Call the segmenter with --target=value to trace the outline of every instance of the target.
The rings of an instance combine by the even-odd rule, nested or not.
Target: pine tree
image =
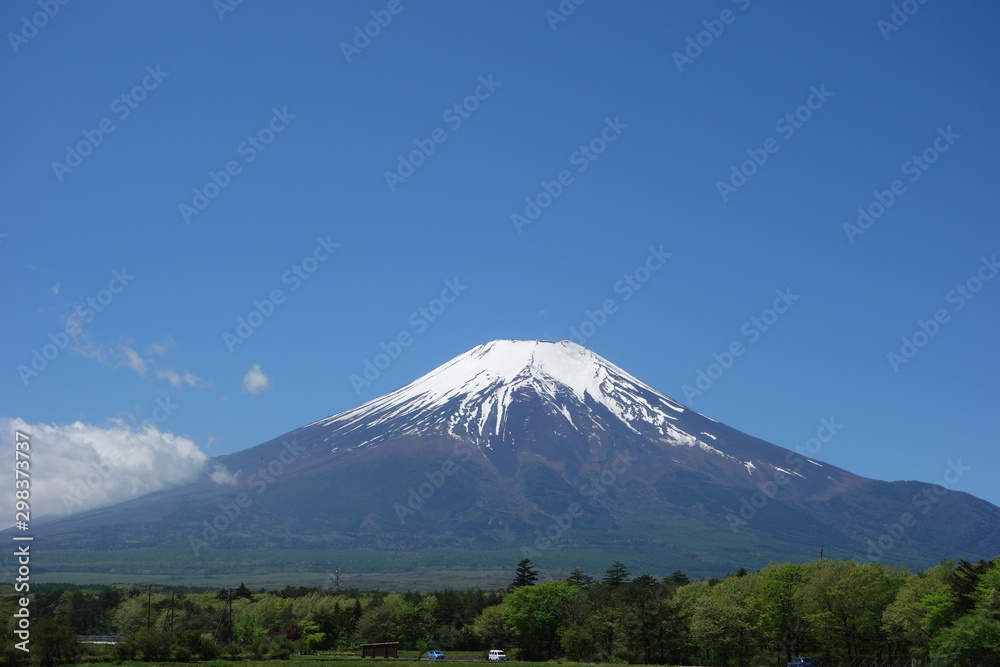
[[[602,582],[608,586],[615,587],[622,585],[628,581],[630,574],[628,568],[622,563],[616,560],[606,572]]]
[[[665,579],[677,585],[684,585],[690,583],[688,576],[683,572],[679,570],[675,570],[675,571]]]
[[[580,588],[586,588],[593,583],[593,578],[586,574],[581,569],[577,568],[570,573],[567,579],[568,583],[569,583]]]
[[[245,586],[245,584],[241,582],[240,586],[233,592],[233,599],[237,599],[244,598],[252,601],[254,600],[253,595],[249,588]]]
[[[508,587],[511,590],[524,586],[532,586],[537,582],[538,576],[538,570],[532,567],[532,560],[525,558],[518,563],[514,579]]]

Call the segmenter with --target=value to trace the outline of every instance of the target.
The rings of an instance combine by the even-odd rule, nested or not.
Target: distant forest
[[[252,591],[245,586],[215,591],[165,587],[110,586],[102,588],[50,585],[34,586],[30,596],[31,654],[15,649],[14,622],[19,594],[3,595],[2,610],[10,625],[1,656],[6,663],[48,666],[90,660],[196,661],[218,659],[283,659],[297,653],[359,653],[359,643],[398,641],[401,649],[420,653],[432,649],[468,655],[503,648],[511,659],[687,665],[781,665],[794,656],[812,656],[820,665],[855,664],[862,658],[877,658],[880,665],[917,659],[922,664],[958,667],[1000,664],[1000,556],[991,562],[945,561],[918,574],[876,563],[822,559],[804,564],[772,564],[756,572],[739,571],[726,577],[692,581],[680,570],[662,579],[632,572],[617,560],[595,577],[576,569],[567,579],[546,581],[527,558],[513,567],[511,584],[502,591],[458,590],[398,593],[307,587]],[[79,635],[110,635],[120,639],[116,645],[78,644]]]

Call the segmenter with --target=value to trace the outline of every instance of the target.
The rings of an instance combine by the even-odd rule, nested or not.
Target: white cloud
[[[209,459],[190,439],[162,431],[147,423],[135,429],[117,418],[102,427],[78,422],[70,424],[29,424],[18,418],[0,418],[0,436],[6,442],[15,442],[15,430],[30,435],[31,505],[33,519],[48,515],[61,516],[129,500],[149,493],[182,485],[196,480]],[[0,516],[13,518],[13,494],[0,494]]]
[[[176,346],[176,344],[172,337],[168,336],[166,341],[159,343],[154,343],[146,347],[146,351],[147,355],[154,356],[163,356]]]
[[[186,370],[183,375],[176,372],[171,369],[165,368],[157,368],[156,373],[157,377],[168,380],[173,387],[179,387],[185,384],[198,387],[202,383],[202,379]]]
[[[114,368],[126,367],[130,368],[140,375],[145,376],[148,370],[152,367],[157,378],[167,380],[173,387],[178,388],[186,384],[195,387],[204,387],[207,383],[200,377],[187,370],[182,374],[169,368],[158,366],[151,357],[161,357],[169,353],[177,344],[169,335],[164,342],[155,342],[147,346],[144,354],[126,345],[107,346],[95,341],[82,330],[72,350],[78,354]],[[78,327],[82,327],[79,321],[72,316],[67,319],[67,327],[71,321]]]
[[[184,382],[192,386],[200,386],[202,383],[202,379],[186,370],[183,376]]]
[[[235,487],[237,483],[237,476],[221,465],[216,465],[210,474],[210,478],[216,483],[229,485]]]
[[[156,372],[157,377],[168,380],[173,387],[180,387],[184,382],[183,378],[176,372],[170,369],[162,368],[164,369],[157,369]]]
[[[59,294],[60,288],[60,283],[57,283],[53,286],[52,291],[53,295],[57,296]]]
[[[254,395],[266,389],[271,389],[270,381],[267,375],[263,373],[259,364],[253,364],[250,369],[243,378],[243,391],[248,393]]]
[[[148,359],[144,358],[135,350],[126,346],[121,346],[120,349],[123,357],[119,364],[130,367],[140,375],[144,375],[146,372],[150,363]]]

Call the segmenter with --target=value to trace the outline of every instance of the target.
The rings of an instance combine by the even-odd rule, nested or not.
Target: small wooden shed
[[[399,642],[383,642],[381,643],[370,643],[361,645],[363,658],[398,658],[397,651]]]

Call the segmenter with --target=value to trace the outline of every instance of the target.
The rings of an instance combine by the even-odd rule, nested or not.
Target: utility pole
[[[163,626],[163,630],[169,633],[173,633],[174,613],[174,593],[171,593],[170,605],[167,614],[164,619]]]
[[[228,595],[225,607],[215,634],[215,639],[217,643],[226,644],[232,643],[233,637],[233,614],[232,609],[233,589],[228,589]]]
[[[148,588],[147,611],[147,635],[150,631],[151,617],[151,590],[152,586],[150,584]]]

